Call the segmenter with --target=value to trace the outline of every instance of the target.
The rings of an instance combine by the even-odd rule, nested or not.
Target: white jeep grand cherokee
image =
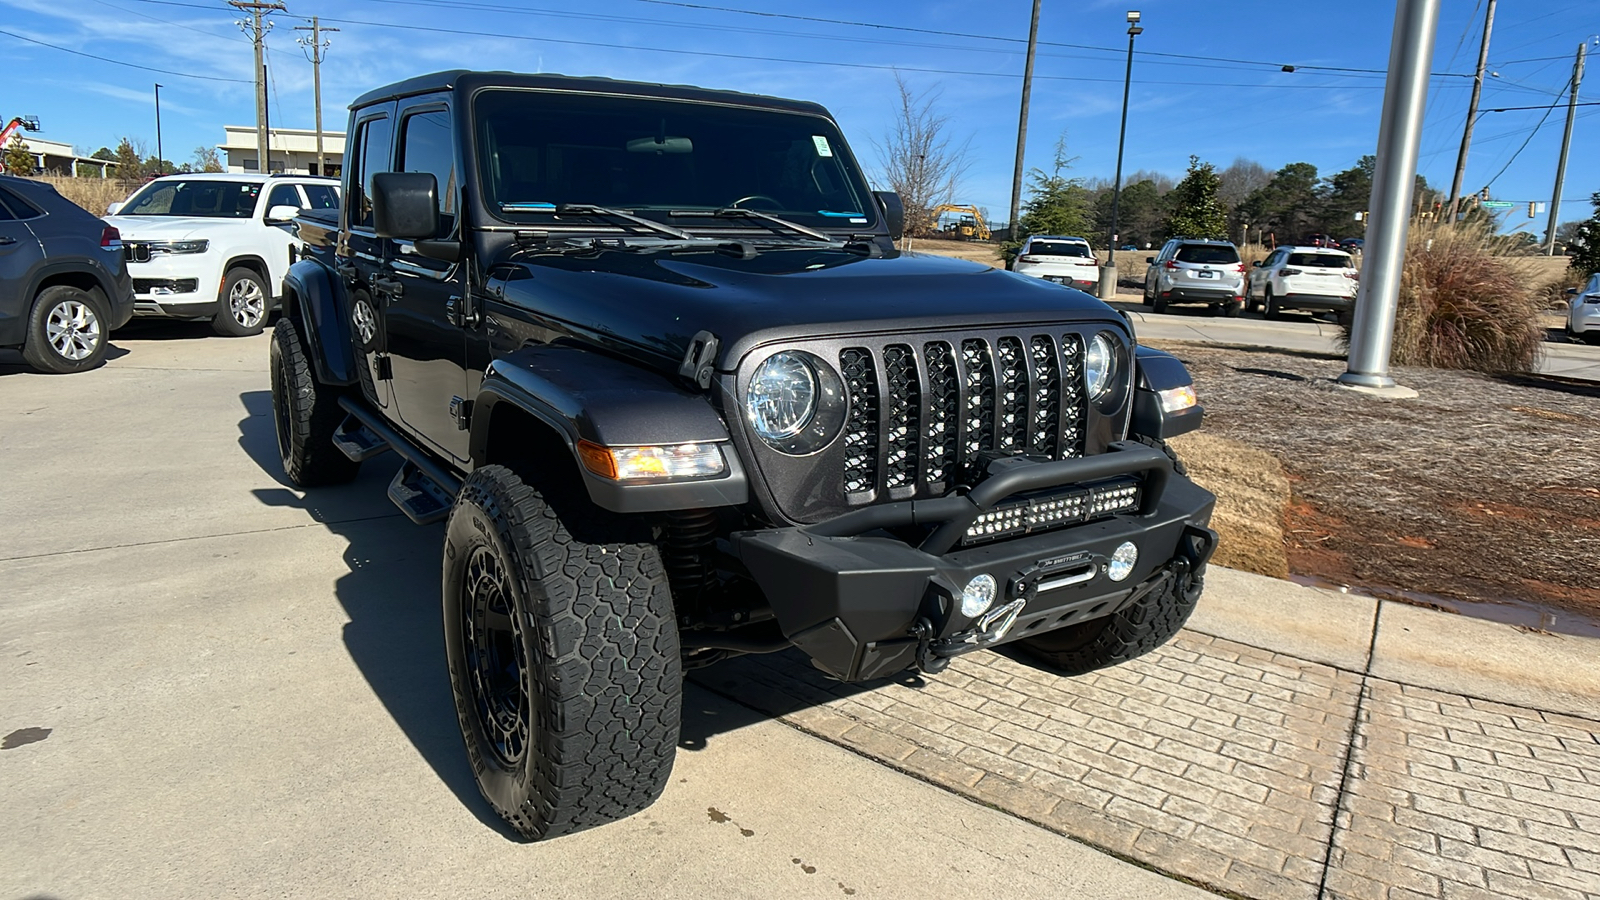
[[[145,184],[124,203],[110,205],[107,220],[122,233],[124,253],[135,287],[135,315],[210,320],[218,333],[232,337],[261,333],[290,263],[289,249],[295,238],[289,222],[300,209],[338,208],[340,187],[335,179],[306,176],[271,176],[217,173],[163,176]]]

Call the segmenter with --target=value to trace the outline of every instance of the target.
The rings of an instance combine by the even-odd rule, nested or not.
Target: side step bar
[[[461,487],[461,481],[445,467],[409,442],[391,426],[349,397],[340,397],[339,404],[359,425],[361,430],[380,440],[406,460],[388,489],[389,498],[416,524],[429,524],[440,521],[447,516]],[[341,425],[340,432],[348,432],[347,428]],[[340,450],[349,453],[341,443]],[[372,451],[369,456],[382,451]]]
[[[353,416],[347,416],[332,436],[332,441],[339,450],[353,462],[363,462],[390,449],[388,442]]]

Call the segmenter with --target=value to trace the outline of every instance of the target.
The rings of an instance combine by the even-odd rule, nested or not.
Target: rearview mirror
[[[439,228],[437,181],[433,173],[390,172],[373,175],[370,201],[372,208],[375,231],[378,237],[405,240],[431,239],[437,235]]]
[[[901,199],[897,193],[888,191],[880,191],[873,193],[880,208],[884,214],[890,237],[895,240],[899,240],[904,234],[904,208]]]
[[[106,212],[107,215],[116,215],[124,205],[124,203],[119,201],[108,204]]]
[[[693,153],[693,144],[689,137],[648,137],[629,140],[626,144],[627,151],[631,153],[684,154]]]
[[[293,220],[300,212],[300,207],[284,204],[271,207],[266,214],[265,221],[270,224],[282,224]]]

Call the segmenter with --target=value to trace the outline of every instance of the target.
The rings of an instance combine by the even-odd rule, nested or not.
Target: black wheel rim
[[[277,395],[274,404],[275,431],[281,459],[288,460],[290,455],[290,431],[292,419],[291,403],[293,398],[292,389],[288,375],[288,366],[283,360],[278,359],[275,366],[274,381]]]
[[[488,753],[503,767],[510,768],[522,762],[531,736],[530,708],[527,675],[528,669],[520,617],[516,613],[504,566],[490,548],[481,546],[474,550],[464,571],[462,632],[465,668],[475,712]]]

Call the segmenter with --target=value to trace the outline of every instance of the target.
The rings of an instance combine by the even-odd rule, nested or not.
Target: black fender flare
[[[1163,440],[1198,429],[1202,423],[1204,411],[1202,406],[1196,405],[1174,413],[1166,413],[1161,406],[1159,392],[1193,384],[1193,379],[1184,364],[1170,353],[1143,346],[1137,346],[1135,356],[1136,371],[1134,399],[1130,430],[1132,434]]]
[[[542,345],[525,347],[495,360],[487,369],[472,410],[469,454],[475,467],[488,461],[495,414],[509,407],[534,417],[561,436],[593,501],[604,509],[626,513],[741,505],[749,499],[748,479],[725,424],[705,394],[690,392],[666,376],[619,359],[574,346]],[[581,440],[608,447],[702,443],[718,443],[727,469],[722,476],[688,481],[625,484],[592,473],[579,462],[576,444]]]
[[[355,383],[357,376],[356,361],[350,334],[350,324],[339,295],[343,292],[322,263],[311,260],[302,260],[291,266],[283,281],[283,314],[302,323],[301,336],[306,342],[315,367],[318,380],[326,384],[346,386]]]

